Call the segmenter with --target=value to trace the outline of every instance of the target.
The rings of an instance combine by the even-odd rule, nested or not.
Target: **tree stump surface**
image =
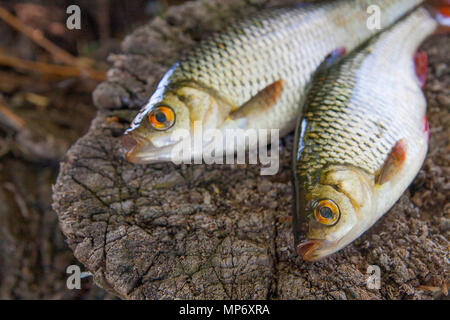
[[[132,165],[125,160],[120,137],[138,110],[148,99],[162,75],[183,53],[214,31],[220,30],[234,19],[281,2],[257,0],[213,1],[189,2],[169,9],[166,14],[137,29],[123,40],[122,53],[109,56],[112,67],[108,73],[108,80],[98,86],[92,96],[98,111],[88,133],[73,145],[67,155],[54,188],[53,207],[58,214],[61,227],[74,254],[93,274],[97,284],[112,293],[126,299],[392,299],[423,299],[438,298],[445,294],[448,277],[449,194],[450,80],[449,67],[450,37],[445,35],[432,36],[423,46],[429,57],[429,74],[426,92],[431,133],[430,148],[425,164],[413,183],[390,211],[362,236],[343,250],[319,262],[309,263],[301,260],[294,252],[291,215],[294,202],[291,181],[292,134],[282,139],[280,149],[280,172],[273,176],[260,176],[259,165],[176,165],[169,163],[149,165]],[[368,265],[378,265],[381,269],[381,290],[369,289],[366,284]]]

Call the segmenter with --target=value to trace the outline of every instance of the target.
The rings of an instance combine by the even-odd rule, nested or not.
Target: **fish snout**
[[[323,240],[318,240],[315,239],[311,240],[307,240],[303,241],[296,246],[296,250],[299,255],[306,261],[314,261],[318,259],[319,258],[321,258],[315,254],[318,248],[322,247],[324,242]]]
[[[125,158],[127,161],[136,164],[147,164],[163,162],[172,161],[172,156],[171,152],[173,147],[172,145],[161,147],[156,147],[153,142],[147,140],[138,135],[131,133],[129,133],[122,136],[121,139],[122,145],[126,151]]]
[[[131,135],[133,134],[126,134],[121,137],[123,147],[126,151],[125,159],[130,162],[135,162],[135,155],[136,148],[138,144],[137,140]]]
[[[122,136],[122,144],[128,153],[129,152],[133,150],[137,144],[137,142],[131,134],[126,134]]]

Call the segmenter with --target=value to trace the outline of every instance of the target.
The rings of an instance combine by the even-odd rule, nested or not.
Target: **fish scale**
[[[417,46],[435,27],[434,21],[423,17],[428,14],[422,8],[399,27],[389,30],[373,39],[362,49],[351,54],[336,66],[321,70],[315,77],[305,103],[305,114],[303,121],[304,131],[299,135],[296,172],[304,190],[311,189],[310,182],[315,181],[325,167],[332,165],[350,165],[363,170],[371,176],[375,176],[382,166],[392,148],[401,139],[405,139],[408,149],[413,157],[416,142],[423,140],[424,134],[423,120],[426,104],[414,71],[413,56]],[[420,23],[421,28],[414,29]],[[341,103],[336,103],[338,96]]]
[[[350,52],[365,41],[389,26],[420,4],[422,0],[337,0],[314,4],[265,10],[234,23],[221,32],[215,34],[189,51],[166,72],[147,104],[140,110],[123,138],[127,160],[136,163],[147,163],[172,160],[179,147],[190,139],[193,144],[196,135],[194,128],[200,122],[203,128],[216,129],[222,134],[229,129],[257,130],[262,129],[277,129],[280,137],[292,130],[302,109],[302,103],[306,89],[317,67],[331,54],[333,58],[345,52]],[[377,5],[380,10],[380,29],[367,27],[369,16],[367,10],[370,5]],[[212,142],[210,135],[203,139],[201,147],[192,149],[185,155],[185,159],[203,157],[203,153]],[[157,113],[165,113],[166,122],[161,123],[153,116]],[[238,148],[252,148],[241,139]],[[262,148],[268,141],[261,138],[257,147]],[[176,133],[184,132],[183,138]]]
[[[213,89],[224,99],[237,108],[270,84],[281,79],[284,81],[284,89],[275,106],[268,111],[267,121],[253,122],[249,127],[278,128],[285,131],[290,129],[298,113],[302,92],[314,71],[327,54],[338,47],[344,47],[349,51],[379,30],[369,30],[366,26],[366,8],[373,3],[379,5],[383,14],[381,28],[386,27],[420,2],[412,0],[368,1],[338,1],[317,5],[275,9],[261,13],[233,25],[223,32],[206,41],[182,58],[169,79],[168,87],[187,81],[193,81]]]
[[[427,152],[429,131],[425,115],[426,101],[422,88],[425,74],[426,55],[422,53],[415,55],[417,49],[424,39],[433,33],[438,24],[425,8],[417,8],[394,25],[365,43],[348,55],[330,66],[326,63],[315,73],[304,103],[304,114],[299,120],[294,142],[296,148],[293,157],[295,204],[293,218],[294,243],[297,252],[305,261],[314,261],[328,256],[344,248],[370,228],[384,214],[391,208],[410,184],[421,168]]]

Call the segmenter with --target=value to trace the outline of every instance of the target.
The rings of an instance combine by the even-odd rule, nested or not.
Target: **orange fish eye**
[[[149,123],[154,129],[163,131],[168,129],[172,127],[175,123],[175,113],[172,108],[168,106],[160,105],[161,106],[154,107],[148,116],[148,121]]]
[[[314,208],[314,216],[316,221],[324,225],[331,226],[337,223],[340,217],[340,212],[339,208],[335,202],[329,199],[322,199],[324,200],[319,200],[316,204]]]

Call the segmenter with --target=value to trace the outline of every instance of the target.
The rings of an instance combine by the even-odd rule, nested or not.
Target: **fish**
[[[306,261],[314,261],[327,257],[345,247],[365,232],[394,205],[420,170],[426,155],[428,145],[429,129],[426,117],[426,101],[422,88],[426,79],[426,53],[416,51],[424,39],[435,31],[438,24],[427,9],[420,7],[388,29],[370,40],[329,68],[318,68],[304,102],[304,111],[297,126],[294,141],[293,164],[295,203],[293,221],[296,252]]]
[[[235,129],[250,130],[279,130],[279,135],[283,136],[293,130],[299,116],[306,87],[318,66],[326,59],[348,53],[368,39],[393,23],[423,1],[416,0],[341,0],[317,4],[266,9],[231,24],[224,30],[216,33],[189,51],[165,73],[148,102],[136,116],[122,139],[127,161],[139,164],[172,161],[175,149],[186,139],[193,141],[195,124],[201,124],[204,133],[211,128],[223,132]],[[369,6],[377,5],[380,11],[380,28],[368,27],[367,21],[371,16]],[[192,159],[212,144],[211,137],[204,136],[200,148],[192,150]]]

